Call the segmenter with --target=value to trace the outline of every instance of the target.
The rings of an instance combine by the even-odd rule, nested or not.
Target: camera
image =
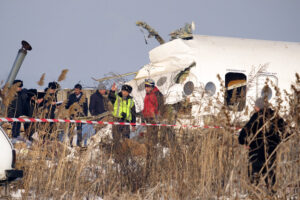
[[[127,115],[125,115],[127,114],[123,112],[121,113],[122,119],[123,120],[125,120]]]

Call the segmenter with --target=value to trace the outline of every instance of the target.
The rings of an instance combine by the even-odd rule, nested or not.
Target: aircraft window
[[[185,83],[183,90],[185,95],[189,95],[193,93],[194,89],[194,83],[191,81],[187,81],[189,82]]]
[[[225,94],[225,105],[227,105],[229,109],[237,108],[237,111],[241,111],[245,108],[246,102],[246,88],[247,78],[245,74],[241,73],[236,73],[230,72],[225,75],[225,85],[226,89]]]
[[[167,80],[167,77],[163,76],[164,77],[160,77],[157,82],[157,86],[161,86],[164,85]]]
[[[267,97],[269,101],[272,97],[272,90],[269,86],[265,86],[262,90],[261,92],[261,96],[263,97]]]
[[[138,87],[138,91],[141,91],[145,89],[145,82],[143,81]]]
[[[214,83],[212,82],[208,82],[205,86],[205,91],[209,96],[213,96],[214,95],[216,91],[216,87]]]

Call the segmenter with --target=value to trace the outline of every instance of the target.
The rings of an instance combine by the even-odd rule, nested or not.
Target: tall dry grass
[[[240,125],[238,119],[230,119],[235,116],[234,111],[228,112],[220,101],[220,107],[212,106],[211,111],[216,114],[213,123],[217,125],[222,125],[223,129],[179,128],[181,129],[160,128],[160,138],[165,138],[158,146],[143,145],[147,152],[133,152],[132,148],[138,148],[123,141],[117,152],[112,147],[111,140],[103,140],[98,143],[91,143],[85,151],[78,148],[69,148],[68,142],[63,143],[56,140],[59,130],[54,131],[51,138],[36,142],[29,148],[19,148],[17,167],[24,170],[24,178],[14,184],[12,190],[23,189],[22,199],[95,199],[99,197],[106,199],[220,199],[224,198],[237,199],[287,199],[295,196],[299,197],[300,171],[299,152],[299,112],[300,99],[299,92],[300,80],[298,75],[296,82],[293,87],[294,93],[284,91],[283,95],[276,87],[276,103],[272,108],[280,111],[281,116],[288,122],[289,130],[292,135],[289,139],[279,145],[277,156],[277,166],[276,170],[277,180],[275,187],[277,191],[277,195],[271,195],[266,188],[264,181],[260,181],[259,185],[255,186],[250,184],[247,173],[247,150],[238,144],[235,131],[230,127]],[[188,105],[176,106],[175,112],[173,107],[168,107],[169,113],[186,113],[181,109],[188,109]],[[40,124],[38,128],[39,135],[48,134],[47,124]],[[282,106],[282,101],[289,102],[289,107]],[[65,124],[61,129],[68,131],[69,125]],[[175,139],[171,137],[163,137],[167,135],[176,135]]]

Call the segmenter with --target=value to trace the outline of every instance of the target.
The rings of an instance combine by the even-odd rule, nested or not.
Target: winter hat
[[[13,85],[19,83],[20,84],[19,87],[23,87],[23,81],[21,80],[14,80],[13,83]]]
[[[259,108],[260,109],[262,109],[266,107],[267,106],[267,102],[265,102],[264,98],[260,97],[261,98],[256,99],[255,104],[255,106]]]
[[[53,89],[58,89],[59,88],[59,84],[56,82],[50,82],[49,81],[48,88]]]
[[[44,97],[46,93],[47,92],[43,92],[39,91],[37,94],[37,98],[39,99],[44,98]]]
[[[37,89],[29,89],[27,92],[28,97],[30,98],[34,96],[37,96],[38,94]]]
[[[126,84],[122,86],[121,90],[127,91],[129,93],[133,92],[132,91],[132,87],[130,85],[126,85]]]
[[[74,86],[74,90],[76,88],[81,90],[82,89],[82,85],[81,84],[77,84]]]
[[[155,87],[155,83],[154,80],[150,79],[145,79],[145,86]]]
[[[106,86],[102,83],[99,83],[98,87],[96,88],[99,90],[106,90]]]

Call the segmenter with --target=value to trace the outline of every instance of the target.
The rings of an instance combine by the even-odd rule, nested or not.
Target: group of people
[[[7,117],[13,118],[17,118],[21,116],[36,117],[39,112],[39,117],[44,118],[55,118],[55,112],[57,104],[57,98],[56,93],[59,86],[58,82],[50,82],[46,88],[43,93],[38,93],[37,89],[30,89],[28,90],[23,88],[23,81],[19,80],[15,80],[13,83],[12,88],[13,89],[12,93],[15,93],[12,99],[7,108]],[[16,139],[20,139],[20,130],[21,124],[18,122],[13,122],[12,127],[12,138]],[[35,124],[31,123],[25,123],[24,126],[26,132],[29,140],[32,140],[32,137]],[[53,123],[49,126],[53,128]]]
[[[30,89],[28,90],[23,88],[23,82],[20,80],[15,80],[12,85],[16,88],[16,95],[9,105],[8,108],[7,116],[11,118],[17,118],[21,116],[47,118],[54,119],[56,110],[60,106],[64,106],[69,112],[69,119],[88,116],[88,110],[92,116],[97,116],[109,110],[106,102],[110,101],[113,108],[112,113],[114,121],[119,122],[128,122],[135,123],[137,114],[133,97],[130,95],[132,91],[132,87],[126,84],[122,85],[120,92],[118,92],[115,82],[109,91],[103,83],[98,84],[96,92],[92,94],[88,106],[88,101],[82,90],[82,86],[79,84],[74,85],[73,92],[69,95],[65,105],[57,101],[57,91],[60,85],[56,82],[50,82],[43,93],[38,93],[36,89]],[[145,86],[146,94],[144,102],[144,108],[142,112],[142,117],[145,122],[154,123],[161,115],[162,107],[164,104],[164,99],[162,94],[155,85],[154,79],[145,79]],[[113,126],[112,133],[114,143],[116,143],[122,139],[130,137],[130,126],[124,125]],[[32,140],[32,136],[36,129],[32,127],[36,125],[33,123],[25,123],[24,126],[26,134],[29,140]],[[12,126],[12,137],[16,138],[20,137],[20,122],[14,122]],[[76,124],[77,134],[77,145],[81,147],[82,139],[82,124]],[[151,132],[151,141],[156,142],[158,132],[154,127],[147,132]],[[50,122],[48,131],[50,134],[53,130],[54,124]],[[135,126],[131,126],[132,131],[135,131]],[[71,140],[73,136],[69,134]]]
[[[252,183],[257,184],[260,178],[264,178],[268,187],[272,188],[276,182],[275,169],[276,151],[278,146],[283,140],[289,136],[286,128],[286,124],[279,114],[270,108],[265,98],[258,98],[255,103],[255,112],[251,117],[248,123],[244,126],[240,132],[238,140],[240,144],[245,145],[249,150],[249,176]],[[82,87],[79,83],[74,86],[74,92],[69,95],[65,108],[71,109],[73,105],[77,104],[77,111],[70,115],[71,119],[88,115],[88,109],[93,117],[108,111],[105,100],[110,101],[113,108],[112,113],[114,122],[126,122],[135,123],[137,114],[133,97],[130,95],[132,91],[132,87],[126,84],[122,86],[120,92],[114,83],[109,91],[105,85],[100,83],[95,93],[91,95],[89,106],[88,105],[86,96],[82,93]],[[47,118],[55,118],[55,111],[58,105],[56,95],[59,85],[55,82],[50,82],[45,90],[45,95],[39,95],[36,89],[26,90],[22,89],[23,83],[21,80],[15,80],[13,85],[17,84],[17,91],[15,97],[8,107],[7,117],[19,117],[23,115],[30,117],[36,116],[35,112],[38,108],[42,108],[42,117]],[[144,100],[144,107],[141,114],[143,121],[149,123],[156,123],[163,114],[164,98],[162,94],[156,86],[154,80],[150,79],[145,79],[145,88],[146,94]],[[122,139],[129,138],[130,134],[130,128],[135,132],[135,126],[121,125],[114,125],[112,129],[113,144],[118,144]],[[158,139],[158,127],[154,126],[148,126],[146,138],[150,144],[155,145]],[[20,137],[20,123],[14,122],[12,129],[12,138]],[[82,136],[81,131],[82,129],[81,124],[77,124],[77,145],[81,146]],[[33,124],[25,124],[25,131]],[[30,141],[32,138],[32,131],[28,133]],[[50,123],[50,131],[52,131]]]

